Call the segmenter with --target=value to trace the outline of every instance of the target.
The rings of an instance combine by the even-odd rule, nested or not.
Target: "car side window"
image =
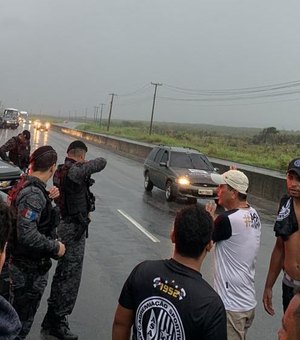
[[[152,161],[156,158],[155,157],[157,154],[159,150],[158,148],[153,148],[148,156],[148,159]]]
[[[160,162],[162,162],[167,163],[168,159],[168,151],[165,151],[163,154]]]
[[[162,156],[165,150],[164,149],[160,149],[156,155],[154,161],[154,162],[159,163],[160,163]]]

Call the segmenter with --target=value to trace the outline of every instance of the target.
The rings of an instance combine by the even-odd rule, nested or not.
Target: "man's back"
[[[133,329],[133,339],[157,339],[169,338],[176,339],[221,339],[226,339],[226,319],[224,307],[222,302],[218,295],[202,277],[200,273],[179,263],[172,259],[168,260],[146,261],[138,265],[132,272],[125,284],[120,297],[119,302],[123,307],[134,310],[135,314],[135,321]]]

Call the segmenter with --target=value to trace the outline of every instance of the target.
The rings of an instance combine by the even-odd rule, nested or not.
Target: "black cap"
[[[47,154],[51,155],[51,156],[55,154],[56,155],[57,155],[55,150],[50,146],[46,145],[47,146],[42,146],[37,149],[31,154],[29,162],[31,163],[36,161],[37,160],[41,157]]]
[[[24,139],[30,140],[31,135],[30,132],[31,131],[25,130],[22,132],[22,135],[26,138]]]
[[[294,159],[289,163],[288,167],[287,172],[291,172],[291,171],[295,172],[299,177],[300,175],[300,158],[296,158]]]
[[[73,141],[69,146],[67,150],[67,153],[70,153],[68,152],[74,149],[80,149],[85,151],[86,153],[88,150],[88,149],[86,145],[86,144],[79,140],[75,140],[77,141]]]

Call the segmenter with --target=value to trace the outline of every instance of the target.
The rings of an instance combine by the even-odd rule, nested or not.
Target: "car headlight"
[[[3,181],[1,182],[0,183],[0,188],[3,188],[1,189],[6,188],[10,185],[10,181]]]
[[[51,123],[47,122],[45,124],[46,129],[49,129],[50,128],[50,124]]]
[[[177,179],[177,183],[180,185],[186,186],[191,184],[190,183],[190,182],[188,178],[186,177],[180,177]]]

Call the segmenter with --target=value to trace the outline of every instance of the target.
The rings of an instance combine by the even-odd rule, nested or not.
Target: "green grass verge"
[[[299,145],[291,143],[271,144],[253,144],[252,139],[254,135],[259,129],[252,130],[241,128],[235,128],[232,134],[232,128],[222,127],[224,129],[216,131],[205,128],[196,128],[192,125],[190,126],[178,124],[162,124],[155,126],[154,133],[149,136],[149,127],[141,122],[129,124],[121,121],[110,126],[109,132],[106,131],[106,125],[101,127],[95,123],[79,124],[76,128],[82,130],[122,137],[134,140],[157,144],[163,144],[173,146],[182,146],[194,148],[206,154],[210,157],[214,157],[241,163],[284,172],[290,160],[300,155],[300,150]]]

